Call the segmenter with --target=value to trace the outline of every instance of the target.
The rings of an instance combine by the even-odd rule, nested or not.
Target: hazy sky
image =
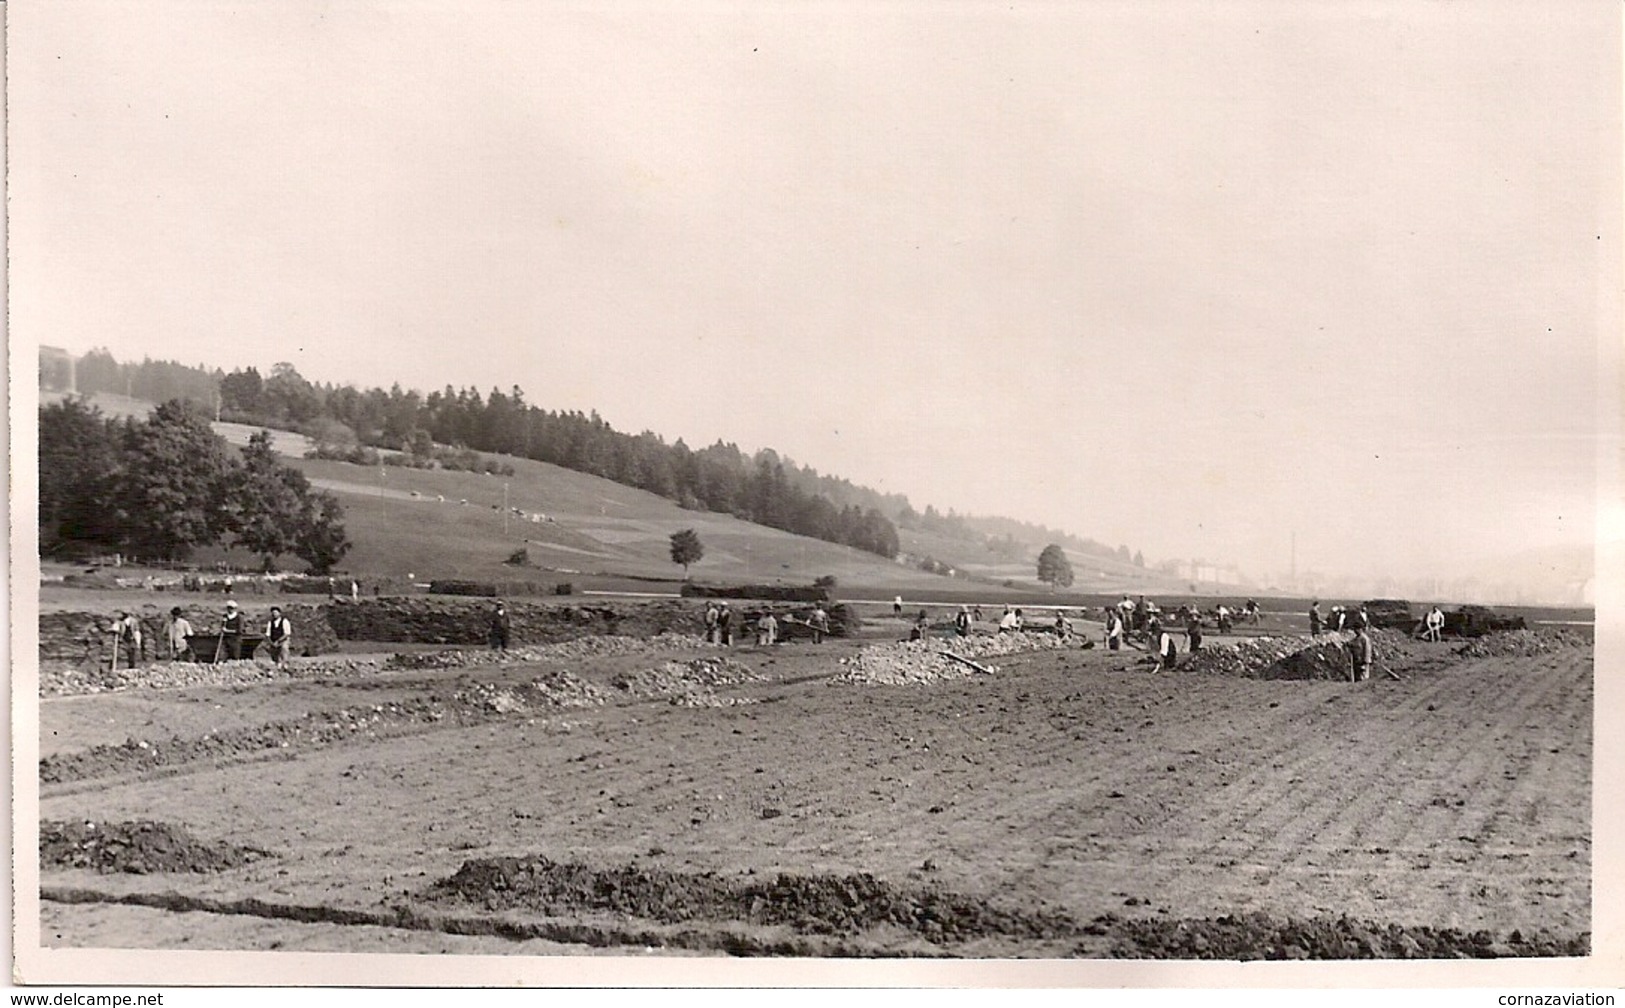
[[[1285,569],[1293,529],[1300,569],[1446,574],[1484,556],[1593,540],[1599,424],[1614,408],[1620,250],[1619,11],[1610,3],[589,4],[453,3],[52,3],[9,4],[14,339],[231,367],[291,361],[310,379],[421,388],[521,386],[532,404],[596,410],[620,430],[777,449],[801,462],[939,507],[1028,518],[1164,557],[1230,559],[1252,573]]]

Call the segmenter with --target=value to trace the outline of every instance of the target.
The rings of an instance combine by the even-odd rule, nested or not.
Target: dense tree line
[[[80,399],[70,399],[40,408],[39,512],[41,551],[45,556],[73,548],[118,551],[135,558],[182,561],[198,548],[217,545],[243,548],[259,556],[267,570],[283,555],[295,555],[317,573],[328,571],[349,550],[341,506],[333,495],[312,489],[302,473],[280,463],[272,450],[269,432],[261,431],[238,453],[210,429],[210,416],[194,403],[174,398],[157,407],[146,420],[108,418]]]
[[[904,495],[882,493],[797,464],[768,448],[749,455],[722,441],[696,451],[680,440],[671,445],[649,430],[633,435],[615,430],[595,412],[549,411],[528,403],[518,386],[484,395],[474,389],[446,388],[426,394],[399,387],[362,389],[309,382],[290,364],[278,363],[265,375],[252,366],[225,372],[167,362],[119,363],[104,349],[78,359],[78,387],[82,392],[111,391],[156,401],[186,397],[217,411],[221,419],[301,431],[315,439],[326,457],[366,457],[363,448],[402,451],[412,458],[438,457],[424,443],[529,458],[596,475],[657,494],[690,509],[729,513],[747,520],[892,557],[899,551],[897,527],[923,530],[982,545],[1004,559],[1031,558],[1029,543],[1052,542],[1081,553],[1143,564],[1125,545],[1116,548],[1036,524],[1009,519],[915,510]],[[490,468],[483,460],[467,468]]]
[[[399,387],[361,389],[308,382],[291,364],[277,363],[267,375],[252,367],[213,373],[180,365],[120,365],[105,351],[95,351],[80,360],[80,390],[142,393],[143,383],[173,371],[191,375],[188,396],[215,409],[221,419],[299,431],[314,438],[325,457],[343,457],[350,446],[382,448],[427,457],[426,442],[547,462],[649,491],[689,509],[727,513],[764,525],[854,547],[890,558],[900,550],[895,527],[880,509],[887,497],[788,463],[769,448],[749,456],[724,441],[696,451],[680,440],[670,445],[651,431],[632,435],[615,430],[595,412],[551,411],[529,404],[518,387],[482,395],[475,389],[444,388],[426,395]],[[838,499],[817,491],[829,487]]]

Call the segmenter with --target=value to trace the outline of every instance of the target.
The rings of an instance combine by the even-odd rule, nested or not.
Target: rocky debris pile
[[[110,629],[114,609],[98,612],[75,611],[39,613],[39,655],[41,662],[58,662],[93,666],[110,663],[112,651]],[[300,655],[325,655],[338,650],[338,639],[327,617],[328,605],[291,603],[281,606],[293,629],[293,649]],[[167,657],[168,609],[148,603],[135,604],[142,597],[134,595],[125,610],[135,615],[141,626],[146,660]],[[211,602],[206,605],[184,605],[184,613],[198,634],[217,631],[224,603]],[[249,626],[262,630],[269,617],[269,602],[242,606]]]
[[[504,650],[486,649],[453,649],[429,652],[397,653],[389,658],[385,667],[391,670],[461,668],[557,661],[576,661],[595,658],[643,654],[668,650],[695,649],[706,646],[701,638],[693,634],[663,633],[651,638],[637,638],[621,636],[584,637],[558,643],[526,646]]]
[[[568,672],[552,672],[519,686],[498,686],[491,684],[475,684],[458,691],[453,698],[453,703],[496,714],[513,714],[543,708],[602,706],[609,696],[605,690]]]
[[[552,672],[517,687],[471,684],[447,696],[412,697],[404,700],[311,713],[292,720],[206,733],[201,736],[150,740],[130,738],[120,745],[101,745],[85,750],[48,756],[39,761],[40,782],[49,784],[148,772],[209,761],[237,759],[283,750],[320,748],[356,739],[408,733],[442,725],[468,726],[549,709],[600,706],[608,701],[610,693],[567,672]]]
[[[1585,956],[1590,952],[1590,934],[1561,937],[1542,932],[1530,935],[1515,931],[1503,937],[1484,931],[1467,932],[1451,928],[1413,927],[1354,920],[1347,917],[1302,920],[1274,918],[1261,912],[1200,919],[1147,918],[1125,919],[1110,914],[1099,917],[1083,929],[1086,934],[1106,936],[1105,955],[1118,958],[1201,959],[1225,960],[1438,959]],[[1087,945],[1079,947],[1079,954],[1100,954]]]
[[[947,652],[986,666],[985,659],[1033,651],[1072,647],[1050,632],[1026,632],[944,639],[938,638],[873,645],[865,648],[856,655],[841,660],[844,671],[830,680],[831,685],[890,685],[923,684],[980,674],[977,669],[946,656]]]
[[[637,696],[663,698],[674,705],[688,707],[718,707],[753,702],[742,698],[717,696],[714,688],[762,680],[767,678],[745,664],[726,656],[696,658],[686,661],[668,661],[657,667],[619,675],[611,679],[611,686]]]
[[[1347,631],[1313,636],[1289,636],[1258,638],[1233,644],[1206,645],[1196,654],[1183,657],[1178,668],[1189,672],[1273,680],[1348,680],[1352,663],[1350,644],[1356,635]],[[1412,645],[1403,634],[1389,630],[1372,630],[1370,634],[1377,661],[1406,654]]]
[[[164,662],[116,670],[47,664],[40,668],[39,696],[50,697],[140,689],[161,689],[205,685],[233,685],[285,679],[339,677],[376,673],[381,668],[379,657],[354,657],[324,656],[313,658],[290,658],[286,665],[280,668],[268,660],[229,660],[216,663]]]
[[[1076,923],[1065,913],[1028,909],[1003,909],[977,899],[929,888],[901,887],[865,874],[778,875],[770,880],[727,879],[714,873],[679,873],[635,867],[597,869],[578,863],[562,863],[536,855],[469,860],[453,875],[431,885],[421,896],[433,902],[463,902],[494,910],[524,909],[551,916],[564,916],[585,911],[611,912],[670,924],[700,920],[786,926],[804,934],[853,936],[878,926],[901,928],[934,943],[958,942],[989,935],[1044,939],[1078,934]]]
[[[1497,633],[1475,639],[1455,650],[1458,655],[1465,658],[1477,658],[1507,656],[1530,657],[1565,649],[1590,647],[1590,643],[1583,635],[1563,629],[1521,629]]]
[[[110,823],[49,821],[41,822],[40,845],[41,871],[53,868],[88,868],[105,873],[213,872],[238,867],[271,855],[268,851],[221,842],[207,842],[174,825],[147,820]]]

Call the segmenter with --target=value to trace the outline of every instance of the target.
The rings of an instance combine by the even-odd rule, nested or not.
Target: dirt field
[[[1531,655],[1459,656],[1456,645],[1394,644],[1383,656],[1402,681],[1276,681],[1145,669],[1138,653],[1054,648],[979,658],[994,674],[964,668],[930,682],[875,686],[851,660],[874,641],[734,648],[735,664],[671,665],[717,654],[703,645],[663,654],[110,693],[41,701],[42,826],[73,852],[42,864],[42,930],[47,946],[556,954],[723,954],[1002,957],[1349,958],[1583,954],[1590,943],[1592,656],[1570,645]],[[181,851],[265,852],[201,858],[192,872],[166,868]]]

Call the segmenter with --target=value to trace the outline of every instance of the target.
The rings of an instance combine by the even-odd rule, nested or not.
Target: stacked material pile
[[[689,707],[712,707],[751,702],[740,698],[716,696],[715,687],[763,680],[767,678],[740,662],[725,656],[693,659],[685,662],[669,661],[655,668],[642,670],[618,676],[611,680],[611,685],[637,696],[664,698],[673,705]]]
[[[874,645],[840,662],[847,670],[830,680],[831,684],[899,685],[928,683],[977,675],[978,669],[948,656],[946,652],[996,671],[982,659],[1026,652],[1064,648],[1071,646],[1047,632],[1023,632],[942,640],[934,639]]]
[[[1591,644],[1582,635],[1561,629],[1548,629],[1534,630],[1522,629],[1493,634],[1472,641],[1457,649],[1457,655],[1469,658],[1508,656],[1529,657],[1569,648],[1584,648]]]
[[[1346,632],[1311,636],[1291,636],[1255,639],[1231,645],[1210,645],[1180,663],[1180,670],[1195,673],[1266,679],[1347,679],[1352,665],[1348,642],[1353,640],[1355,634]]]
[[[358,656],[354,657],[325,656],[313,658],[290,658],[286,665],[280,668],[270,661],[230,660],[214,663],[166,662],[115,670],[46,664],[40,668],[39,695],[43,697],[62,696],[141,689],[158,689],[205,685],[232,685],[295,678],[317,678],[375,674],[379,670],[380,660],[375,657]]]

